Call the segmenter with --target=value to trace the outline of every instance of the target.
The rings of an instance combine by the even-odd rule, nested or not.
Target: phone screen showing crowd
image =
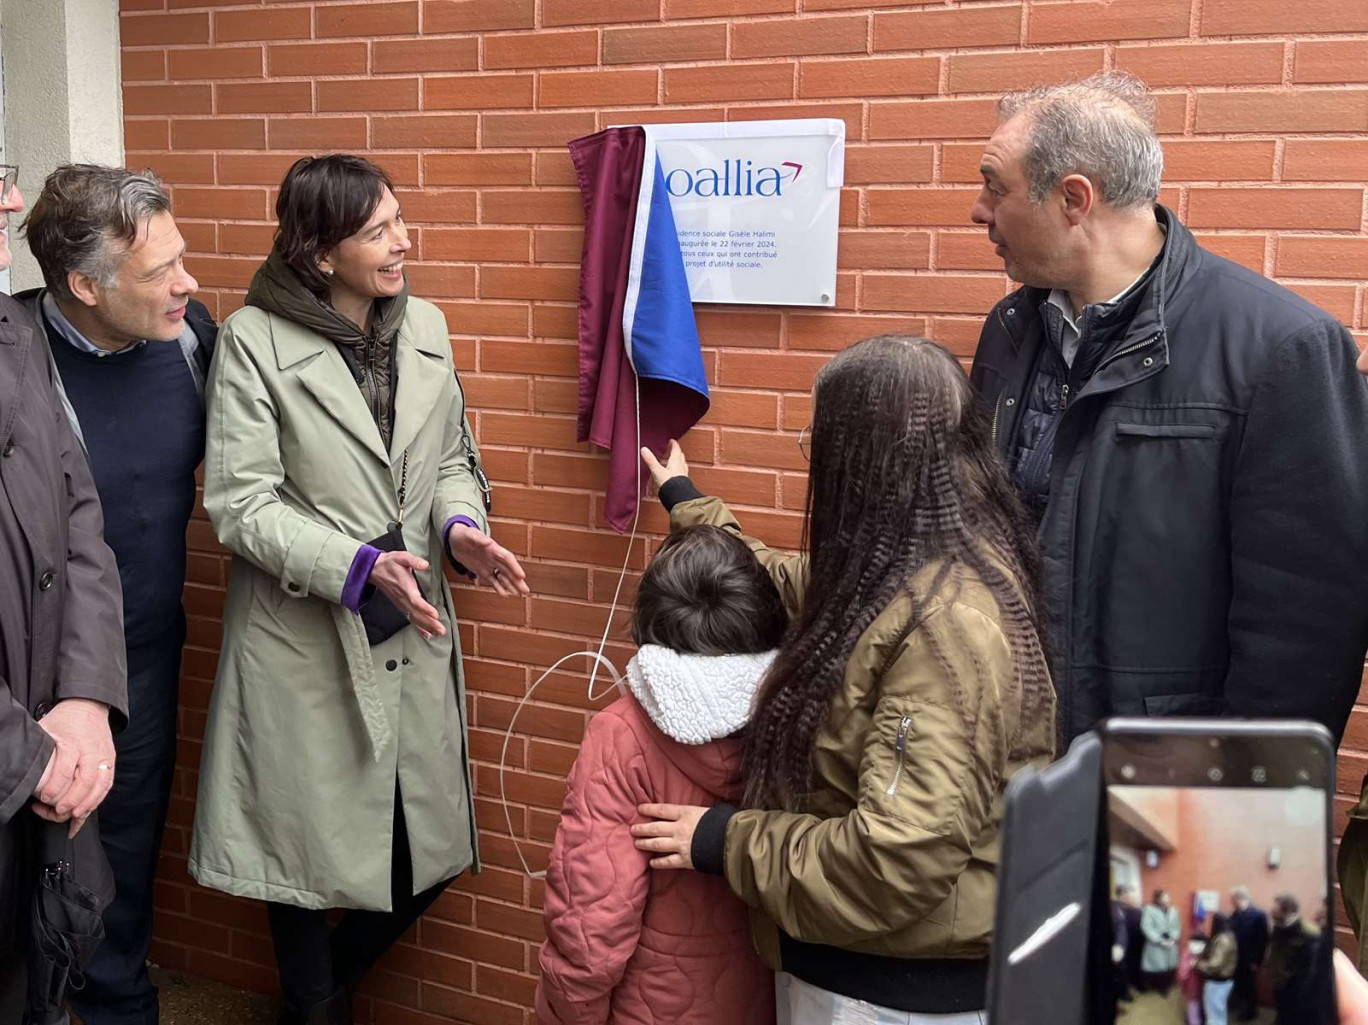
[[[1224,1025],[1228,1022],[1257,1022],[1266,1025],[1329,1025],[1333,1008],[1330,954],[1334,943],[1328,872],[1327,783],[1318,765],[1285,758],[1263,766],[1256,750],[1217,751],[1214,743],[1207,753],[1190,745],[1189,757],[1145,758],[1159,750],[1136,750],[1134,759],[1110,759],[1106,822],[1111,933],[1111,963],[1117,997],[1116,1021],[1129,1025]]]

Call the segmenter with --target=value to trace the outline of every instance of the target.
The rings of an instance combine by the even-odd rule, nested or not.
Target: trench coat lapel
[[[360,390],[335,344],[308,329],[299,327],[273,314],[269,317],[278,368],[283,371],[296,367],[299,381],[332,417],[387,466],[390,460],[384,449],[381,437]]]
[[[29,327],[11,322],[6,316],[0,313],[0,365],[6,368],[0,374],[0,449],[7,443],[13,430],[27,368],[35,355],[33,330]]]
[[[446,354],[441,347],[449,344],[444,338],[415,336],[407,319],[402,326],[397,338],[396,366],[397,380],[395,423],[392,435],[391,456],[396,465],[401,462],[403,452],[409,447],[431,415],[448,384],[445,362]]]

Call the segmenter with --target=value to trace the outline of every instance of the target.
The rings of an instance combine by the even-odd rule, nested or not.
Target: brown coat
[[[906,597],[893,600],[857,641],[830,713],[815,740],[812,789],[803,812],[745,810],[731,816],[725,835],[725,874],[733,890],[753,908],[752,927],[758,949],[771,968],[782,969],[780,930],[796,940],[898,958],[986,959],[993,925],[1000,827],[1007,783],[1024,765],[1045,766],[1053,755],[1053,700],[1024,720],[1020,695],[1003,683],[1012,679],[1012,655],[992,593],[969,570],[956,569],[946,590],[923,605],[919,622],[910,625],[911,605]],[[745,535],[725,505],[714,497],[681,502],[670,511],[672,528],[708,523],[737,533],[765,565],[791,613],[798,610],[807,583],[807,557],[784,555]],[[965,725],[936,646],[967,690],[959,700],[978,710],[976,729]],[[914,590],[925,587],[935,571],[928,567],[911,582]]]
[[[33,817],[27,806],[53,749],[52,741],[36,722],[56,701],[86,697],[110,705],[120,726],[127,713],[121,589],[114,556],[102,539],[103,519],[93,479],[55,394],[46,344],[23,307],[9,297],[0,295],[0,956],[22,938],[33,868],[24,857]],[[98,849],[97,831],[89,825],[77,839]]]

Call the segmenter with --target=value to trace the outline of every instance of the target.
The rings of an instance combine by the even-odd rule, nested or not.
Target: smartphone
[[[1094,938],[1110,955],[1091,962],[1106,965],[1116,1022],[1174,1023],[1255,1021],[1269,1025],[1334,1025],[1333,963],[1334,929],[1332,850],[1333,741],[1325,729],[1312,723],[1119,718],[1107,721],[1100,730],[1104,818],[1094,893],[1108,914],[1093,917],[1106,932]]]

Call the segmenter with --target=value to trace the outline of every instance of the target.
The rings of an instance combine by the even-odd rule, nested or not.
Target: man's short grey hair
[[[1250,902],[1250,892],[1246,886],[1237,886],[1231,890],[1232,897],[1237,900],[1246,902]]]
[[[1126,73],[1103,72],[1078,81],[1038,87],[1004,96],[998,104],[998,116],[1004,122],[1020,114],[1027,117],[1028,144],[1022,161],[1031,200],[1038,205],[1063,178],[1080,173],[1094,183],[1101,201],[1120,210],[1152,205],[1158,199],[1164,158],[1155,130],[1156,105],[1143,82]]]
[[[132,171],[127,169],[86,164],[67,164],[50,173],[22,228],[42,272],[47,287],[59,303],[73,298],[68,283],[69,271],[84,273],[102,287],[112,286],[120,265],[137,236],[143,222],[157,213],[170,210],[170,202],[157,176],[150,171]]]

